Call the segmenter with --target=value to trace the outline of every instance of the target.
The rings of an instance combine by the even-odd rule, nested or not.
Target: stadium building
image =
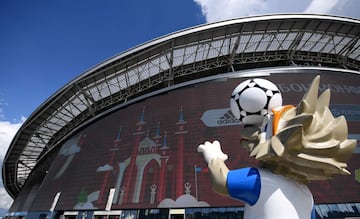
[[[13,139],[3,162],[2,175],[4,186],[14,200],[6,218],[31,219],[60,218],[69,219],[188,218],[242,218],[243,203],[212,193],[208,170],[201,154],[196,151],[197,146],[207,140],[219,139],[225,153],[229,154],[228,167],[258,166],[257,160],[249,156],[249,152],[239,146],[240,134],[243,127],[234,117],[229,108],[229,98],[236,85],[249,78],[260,77],[273,81],[281,90],[284,104],[298,104],[315,75],[321,75],[321,90],[329,88],[332,94],[330,107],[334,115],[344,115],[348,122],[350,138],[360,139],[360,21],[350,18],[316,15],[288,15],[251,16],[193,27],[158,38],[124,52],[101,63],[80,75],[51,96],[26,120]],[[360,217],[360,148],[358,144],[348,164],[351,176],[338,176],[331,180],[311,182],[309,187],[313,194],[317,218],[335,218]]]

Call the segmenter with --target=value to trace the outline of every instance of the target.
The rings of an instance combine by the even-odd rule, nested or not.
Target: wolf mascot
[[[250,156],[254,156],[260,163],[259,168],[249,167],[233,170],[229,170],[226,165],[227,155],[223,153],[218,141],[204,143],[198,146],[198,151],[203,153],[205,160],[208,164],[213,184],[213,191],[245,202],[244,219],[294,219],[315,218],[314,203],[312,195],[306,184],[313,180],[326,180],[331,178],[336,174],[349,174],[346,163],[356,146],[356,141],[348,139],[347,123],[343,115],[335,119],[329,109],[330,91],[326,90],[318,98],[318,92],[320,76],[316,76],[309,89],[297,107],[291,106],[283,106],[272,110],[273,114],[269,118],[265,125],[246,125],[241,133],[242,145],[250,150]]]

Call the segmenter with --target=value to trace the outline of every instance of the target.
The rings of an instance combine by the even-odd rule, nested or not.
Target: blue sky
[[[27,117],[44,101],[52,94],[68,82],[89,68],[131,47],[168,33],[205,22],[205,18],[201,14],[200,7],[192,1],[170,1],[166,0],[148,1],[92,0],[86,1],[72,1],[68,0],[62,1],[0,1],[0,25],[1,29],[0,40],[0,69],[1,73],[0,90],[0,97],[2,112],[2,120],[17,121],[23,116]]]
[[[206,23],[238,17],[274,13],[309,13],[330,14],[360,19],[360,0],[305,0],[301,1],[277,0],[169,0],[142,1],[136,0],[127,1],[119,0],[63,0],[59,1],[37,0],[30,1],[22,0],[0,0],[0,163],[2,161],[10,141],[24,120],[41,104],[64,85],[93,66],[111,57],[135,46],[153,39],[179,30]],[[0,208],[10,207],[11,202],[0,183]]]

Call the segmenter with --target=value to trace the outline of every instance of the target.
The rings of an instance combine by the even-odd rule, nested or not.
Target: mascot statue
[[[308,91],[297,106],[282,106],[281,94],[274,84],[263,79],[251,79],[235,88],[231,101],[231,109],[233,113],[245,126],[241,133],[241,145],[250,150],[250,156],[254,156],[259,162],[259,168],[249,167],[233,170],[229,170],[225,163],[228,157],[222,150],[218,141],[204,143],[198,146],[198,151],[202,153],[210,171],[214,192],[245,202],[244,219],[295,219],[315,218],[314,201],[311,193],[306,184],[313,180],[325,180],[333,178],[335,174],[350,174],[346,164],[356,146],[356,141],[348,139],[347,123],[343,116],[335,118],[329,109],[330,95],[330,90],[326,90],[318,98],[318,92],[320,76],[316,76]],[[264,110],[256,114],[250,110],[260,104],[258,100],[261,96],[255,88],[260,88],[266,92],[271,91],[271,99],[267,98]],[[266,86],[258,86],[262,84]]]

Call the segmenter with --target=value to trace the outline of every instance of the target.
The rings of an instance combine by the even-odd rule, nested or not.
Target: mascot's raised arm
[[[331,179],[336,174],[350,174],[346,164],[356,146],[356,141],[348,139],[347,123],[343,116],[334,118],[329,108],[330,96],[330,91],[326,90],[318,98],[318,92],[320,76],[317,76],[313,81],[308,91],[297,106],[281,106],[281,94],[274,84],[263,79],[253,79],[245,81],[235,88],[232,96],[230,105],[233,113],[245,126],[241,134],[242,140],[242,145],[250,150],[250,156],[254,156],[260,163],[259,168],[249,167],[233,170],[229,170],[225,163],[228,156],[222,152],[219,141],[205,143],[198,146],[198,151],[203,153],[205,160],[208,164],[213,184],[213,191],[245,202],[245,219],[259,218],[268,219],[295,219],[315,218],[314,203],[312,195],[306,184],[310,181]],[[255,113],[251,109],[255,108],[265,100],[265,110]],[[265,92],[270,91],[271,95],[266,95],[264,99],[257,91],[266,87]]]

